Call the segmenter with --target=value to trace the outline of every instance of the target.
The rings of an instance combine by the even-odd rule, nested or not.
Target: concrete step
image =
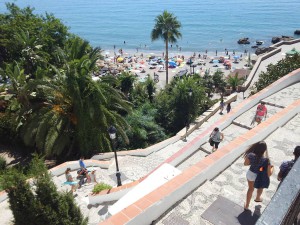
[[[285,107],[289,105],[296,100],[300,99],[299,98],[300,83],[295,83],[297,84],[294,84],[268,97],[263,100],[263,101],[267,103],[265,104],[272,105],[279,107]]]
[[[205,157],[209,154],[211,153],[209,152],[205,152],[200,149],[198,149],[195,153],[191,155],[180,164],[175,168],[177,168],[181,170],[182,171],[191,166],[195,164]]]
[[[256,105],[238,117],[234,120],[235,124],[241,124],[247,127],[250,127],[251,129],[251,123],[255,115],[257,107],[257,105]],[[282,110],[282,108],[274,106],[268,105],[267,108],[267,117],[266,119],[277,113]]]

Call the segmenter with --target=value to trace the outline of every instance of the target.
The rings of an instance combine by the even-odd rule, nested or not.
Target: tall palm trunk
[[[166,70],[166,86],[168,83],[168,38],[166,41],[166,56],[165,60]]]

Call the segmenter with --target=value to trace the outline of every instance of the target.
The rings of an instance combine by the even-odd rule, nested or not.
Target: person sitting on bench
[[[90,183],[91,181],[91,179],[88,173],[90,171],[88,171],[84,162],[84,157],[82,157],[84,156],[80,157],[79,164],[82,171],[80,173],[81,175],[85,175],[86,179],[87,177],[87,182]]]
[[[66,180],[65,184],[69,184],[71,186],[71,190],[72,192],[76,191],[77,186],[78,182],[74,181],[72,175],[70,174],[71,168],[67,168],[65,172],[66,179],[67,181]]]

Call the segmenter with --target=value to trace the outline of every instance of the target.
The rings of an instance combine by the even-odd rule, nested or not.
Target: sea
[[[97,46],[107,51],[112,50],[115,45],[117,49],[121,48],[134,51],[164,51],[164,44],[162,40],[152,41],[150,36],[155,22],[155,17],[166,10],[174,14],[181,23],[182,38],[172,45],[171,50],[196,52],[229,50],[242,51],[246,50],[251,51],[251,47],[257,40],[264,41],[263,46],[269,46],[273,36],[287,35],[294,36],[294,31],[300,28],[299,20],[300,0],[178,0],[16,0],[12,1],[6,0],[0,0],[0,13],[7,12],[5,2],[13,2],[20,7],[29,6],[35,8],[35,14],[51,13],[69,27],[71,32],[76,34],[89,41],[92,46]],[[238,38],[249,37],[251,44],[247,45],[237,45]]]

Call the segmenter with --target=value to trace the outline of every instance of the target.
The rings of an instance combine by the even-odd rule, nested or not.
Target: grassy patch
[[[92,191],[94,195],[95,194],[96,194],[102,191],[103,190],[111,189],[113,187],[109,185],[104,183],[98,183],[100,184],[96,184],[93,189]]]

